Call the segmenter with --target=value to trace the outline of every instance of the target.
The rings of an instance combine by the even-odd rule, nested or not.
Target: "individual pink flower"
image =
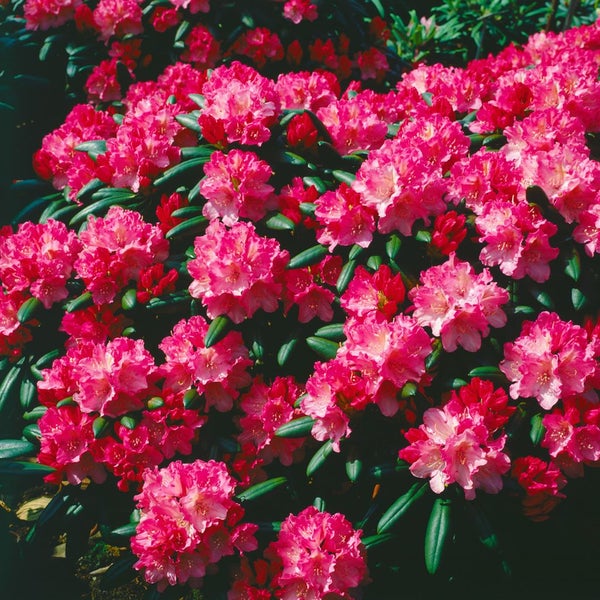
[[[185,46],[180,58],[184,62],[192,63],[196,69],[206,69],[214,67],[221,55],[221,47],[219,42],[213,35],[208,28],[202,25],[197,25],[190,30],[185,39]]]
[[[100,33],[100,37],[104,42],[108,42],[112,37],[116,37],[121,38],[128,34],[138,34],[143,31],[142,18],[142,11],[139,0],[100,0],[93,12],[94,21]]]
[[[334,286],[341,271],[342,261],[340,257],[328,255],[320,263],[304,268],[290,269],[285,272],[285,281],[282,296],[284,304],[284,314],[287,314],[293,305],[297,305],[299,310],[298,315],[298,321],[305,324],[316,317],[325,322],[331,321],[333,317],[333,304],[335,297],[334,293],[322,284],[330,287]]]
[[[355,58],[360,71],[360,75],[362,80],[374,79],[378,81],[381,81],[389,69],[389,64],[385,55],[382,51],[374,47],[358,53]]]
[[[473,499],[478,487],[489,493],[497,493],[503,488],[502,475],[510,469],[510,460],[503,450],[507,436],[498,432],[507,421],[515,407],[508,407],[508,398],[502,390],[495,390],[489,382],[474,379],[471,383],[452,394],[449,400],[442,406],[427,409],[423,416],[423,423],[418,429],[412,428],[404,434],[410,445],[400,451],[399,457],[409,463],[411,473],[417,478],[429,478],[431,490],[440,495],[448,485],[456,482],[464,489],[466,499]]]
[[[343,182],[335,191],[327,191],[316,200],[315,218],[321,227],[317,234],[317,242],[328,246],[331,253],[337,245],[348,246],[356,244],[364,248],[368,247],[372,240],[375,227],[375,210],[362,204],[360,195]]]
[[[72,485],[79,485],[87,476],[97,483],[103,483],[106,478],[106,472],[102,465],[96,462],[93,457],[92,452],[96,442],[92,428],[93,417],[84,413],[75,405],[68,405],[60,408],[49,407],[38,422],[41,436],[41,447],[37,459],[39,463],[56,468],[56,471],[46,476],[46,480],[55,484],[60,485],[65,477]]]
[[[534,321],[525,321],[519,336],[514,342],[507,342],[504,347],[504,359],[498,366],[511,382],[510,393],[512,399],[534,397],[543,409],[550,409],[561,399],[583,392],[586,386],[586,379],[594,373],[595,365],[592,346],[588,346],[588,339],[584,328],[569,321],[564,321],[555,313],[543,311]]]
[[[337,598],[350,600],[357,588],[366,582],[368,577],[365,548],[361,541],[362,530],[355,530],[350,522],[340,513],[333,514],[319,511],[311,505],[296,515],[291,514],[283,521],[276,541],[271,543],[267,551],[281,566],[281,571],[272,579],[277,597],[286,599],[297,598]]]
[[[205,177],[200,181],[200,193],[208,200],[203,209],[203,215],[210,219],[220,218],[225,225],[231,226],[241,218],[257,221],[264,217],[267,210],[274,207],[274,188],[268,182],[272,174],[272,170],[269,164],[260,158],[253,152],[235,149],[226,154],[219,151],[213,152],[209,160],[204,166]]]
[[[265,27],[257,27],[244,32],[234,41],[229,50],[229,54],[246,56],[251,59],[259,69],[264,67],[268,61],[279,61],[283,59],[284,55],[284,50],[279,35]]]
[[[261,309],[267,312],[275,312],[281,294],[283,272],[288,261],[288,252],[280,249],[279,243],[275,239],[262,237],[256,233],[254,226],[247,222],[237,222],[229,229],[217,219],[209,224],[204,235],[196,237],[194,244],[196,258],[188,262],[188,270],[193,279],[189,289],[192,296],[201,300],[211,318],[221,315],[228,315],[235,323],[239,323]]]
[[[275,431],[282,425],[302,415],[301,411],[293,406],[304,391],[292,377],[276,377],[269,386],[260,378],[255,379],[250,390],[241,396],[239,405],[244,414],[239,421],[241,432],[238,437],[242,446],[250,442],[255,445],[259,453],[260,458],[267,464],[277,457],[284,466],[289,466],[303,455],[302,447],[306,438],[285,438],[276,436]]]
[[[85,88],[89,101],[94,102],[108,102],[120,100],[122,96],[121,86],[118,80],[117,73],[117,66],[118,62],[115,58],[104,60],[94,67],[85,84]]]
[[[332,72],[316,70],[311,72],[307,71],[283,73],[277,77],[276,88],[283,109],[307,109],[315,112],[320,108],[325,107],[340,97],[340,85],[338,80]]]
[[[74,18],[75,12],[78,6],[82,4],[82,0],[26,0],[23,10],[26,22],[26,29],[43,31],[61,26]]]
[[[523,203],[514,204],[504,201],[491,200],[484,206],[481,214],[476,217],[476,226],[480,236],[480,241],[486,244],[479,255],[483,264],[488,266],[499,265],[501,272],[515,279],[521,279],[527,275],[540,284],[550,277],[550,262],[558,256],[558,248],[550,246],[550,239],[558,230],[557,226],[543,217],[537,207]]]
[[[236,484],[224,464],[213,460],[206,462],[198,460],[191,463],[172,462],[162,469],[153,468],[145,471],[142,491],[135,497],[141,516],[130,546],[138,558],[134,566],[138,570],[143,570],[146,582],[156,583],[159,591],[164,591],[167,586],[187,583],[191,587],[199,587],[208,568],[216,564],[225,556],[253,550],[258,546],[253,534],[258,529],[255,525],[240,523],[245,511],[233,499]]]
[[[117,307],[113,305],[93,305],[86,308],[64,313],[59,329],[71,337],[64,343],[67,348],[78,343],[82,340],[98,343],[104,343],[109,340],[121,336],[123,331],[131,322],[121,313],[117,312]]]
[[[464,215],[456,213],[456,211],[450,210],[437,216],[434,222],[431,243],[442,255],[448,256],[457,250],[461,242],[465,239],[467,232],[465,225],[466,219]]]
[[[96,304],[102,304],[112,302],[119,291],[131,281],[137,281],[142,271],[155,263],[163,261],[168,256],[168,243],[158,227],[145,222],[139,213],[113,206],[103,218],[89,217],[86,230],[79,235],[84,248],[75,263],[75,269],[78,275],[84,282],[91,293]]]
[[[456,350],[459,345],[469,352],[476,352],[481,346],[481,340],[489,334],[490,327],[504,327],[507,318],[501,306],[509,300],[508,292],[496,284],[487,269],[477,275],[469,263],[458,260],[455,254],[451,254],[448,260],[443,264],[431,267],[421,273],[421,283],[409,291],[409,296],[415,305],[414,316],[420,325],[429,326],[434,336],[440,337],[445,350],[451,352]]]
[[[208,13],[210,9],[210,0],[169,0],[172,5],[178,8],[183,9],[189,10],[191,14],[204,13]]]
[[[262,76],[252,68],[236,61],[229,65],[217,67],[202,88],[202,94],[205,98],[205,104],[199,120],[204,135],[210,143],[226,143],[238,142],[249,145],[261,145],[271,137],[270,127],[275,123],[279,113],[279,102],[274,82]]]
[[[362,266],[358,266],[346,290],[340,298],[340,303],[349,316],[359,318],[372,314],[389,321],[398,313],[399,305],[405,300],[405,288],[401,274],[392,275],[391,269],[383,263],[375,273],[371,273]]]
[[[174,267],[165,273],[165,267],[164,263],[155,263],[141,271],[139,277],[136,296],[137,302],[144,304],[148,303],[152,298],[156,298],[168,293],[175,291],[175,284],[179,276],[178,272]]]
[[[151,22],[154,29],[159,33],[163,33],[174,27],[180,23],[181,17],[176,8],[168,8],[164,6],[159,6],[152,12]]]
[[[239,390],[247,386],[252,381],[247,370],[252,363],[248,356],[248,351],[239,332],[231,331],[224,338],[208,348],[205,347],[204,339],[208,330],[208,323],[200,316],[194,316],[189,319],[179,321],[174,327],[170,336],[164,337],[159,346],[166,356],[166,362],[159,367],[159,374],[165,378],[163,388],[176,393],[192,388],[204,396],[206,411],[212,406],[222,412],[230,411],[233,406],[233,400],[239,396]]]
[[[299,24],[302,20],[315,21],[318,17],[318,7],[309,0],[287,0],[284,5],[283,10],[283,14],[285,18],[291,21],[295,24]]]

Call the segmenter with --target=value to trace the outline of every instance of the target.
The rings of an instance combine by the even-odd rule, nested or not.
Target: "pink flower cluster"
[[[249,523],[241,523],[245,511],[233,499],[236,484],[223,462],[197,460],[190,463],[174,461],[162,469],[149,469],[144,472],[142,490],[135,498],[141,514],[135,535],[131,540],[131,549],[139,557],[134,567],[139,570],[143,570],[146,581],[157,584],[157,589],[162,592],[169,586],[186,583],[191,587],[199,587],[208,569],[217,564],[223,557],[256,549],[257,543],[254,536],[257,526]]]
[[[367,581],[368,575],[365,551],[361,541],[361,531],[354,529],[349,521],[340,513],[331,514],[326,512],[321,512],[311,506],[296,515],[290,514],[282,523],[277,540],[270,545],[267,552],[281,565],[279,572],[273,581],[276,597],[286,600],[294,598],[335,598],[350,600],[356,588]]]
[[[417,478],[429,478],[431,490],[440,495],[448,485],[456,482],[464,489],[466,499],[474,499],[477,489],[494,494],[499,492],[503,486],[502,476],[510,469],[510,459],[503,451],[507,437],[501,430],[515,409],[508,405],[509,398],[502,389],[494,389],[491,382],[475,378],[468,384],[452,394],[449,400],[439,408],[435,407],[427,409],[423,416],[423,425],[406,431],[405,436],[410,444],[399,452],[399,457],[409,463],[411,473]]]
[[[344,328],[347,339],[332,361],[315,363],[314,372],[306,382],[306,394],[301,401],[301,407],[304,412],[315,419],[311,434],[318,440],[331,440],[334,450],[340,452],[340,441],[351,433],[350,417],[363,410],[368,404],[375,403],[384,416],[393,416],[400,407],[397,396],[406,383],[420,383],[426,379],[425,359],[431,353],[431,340],[423,328],[411,317],[400,314],[388,322],[371,313],[360,319],[347,319]]]
[[[440,336],[445,351],[451,352],[456,350],[459,345],[469,352],[476,352],[481,346],[481,339],[488,336],[490,326],[499,328],[505,325],[507,318],[501,306],[509,301],[508,292],[496,284],[487,269],[478,275],[469,263],[458,260],[455,254],[451,254],[448,260],[443,264],[431,267],[421,273],[421,284],[409,290],[409,295],[414,304],[414,317],[420,325],[429,326],[434,336]]]
[[[235,223],[229,230],[220,220],[214,220],[209,224],[204,235],[196,237],[194,244],[196,258],[188,262],[188,270],[193,279],[188,289],[192,296],[201,300],[211,318],[221,315],[228,315],[236,324],[251,316],[259,309],[273,313],[277,308],[282,289],[282,280],[285,267],[288,261],[288,252],[282,250],[275,239],[259,236],[251,223],[243,222]]]
[[[596,361],[594,344],[588,344],[588,336],[585,330],[578,325],[561,320],[558,314],[544,311],[533,321],[526,321],[523,325],[520,336],[513,342],[506,343],[504,349],[504,358],[499,367],[511,382],[510,394],[513,399],[534,397],[542,407],[547,410],[552,408],[558,401],[586,391],[588,378],[595,373]]]

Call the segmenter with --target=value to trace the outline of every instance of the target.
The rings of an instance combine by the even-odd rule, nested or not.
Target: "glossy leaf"
[[[451,502],[449,499],[437,497],[434,502],[430,515],[425,534],[425,543],[424,547],[425,565],[428,573],[435,574],[438,570],[442,559],[445,546],[450,532],[451,520]]]
[[[408,491],[397,499],[385,512],[380,519],[377,526],[377,533],[383,533],[389,531],[414,503],[418,501],[425,493],[429,486],[428,481],[417,481],[410,487]]]
[[[25,323],[33,318],[40,310],[43,306],[41,301],[37,298],[33,297],[30,297],[22,303],[17,313],[17,320],[21,323]]]
[[[349,284],[353,279],[354,273],[358,264],[356,260],[349,260],[343,267],[340,273],[336,282],[336,288],[340,294],[344,292],[347,288]]]
[[[177,238],[188,236],[195,236],[203,232],[207,221],[206,217],[199,215],[185,220],[179,223],[166,232],[165,237],[169,240],[173,240]]]
[[[211,322],[205,336],[204,342],[206,349],[214,345],[220,341],[231,331],[232,323],[229,317],[225,315],[220,315]]]
[[[295,223],[291,219],[280,213],[278,213],[268,218],[265,223],[266,227],[273,230],[289,231],[293,231],[295,228]]]
[[[21,457],[32,455],[36,452],[36,446],[29,441],[25,440],[9,439],[0,440],[0,459],[5,459]]]
[[[333,323],[321,327],[315,332],[315,336],[323,338],[337,342],[341,342],[345,340],[344,325],[343,323]]]
[[[202,167],[209,159],[210,155],[207,155],[185,160],[165,170],[161,176],[154,180],[154,185],[159,187],[172,182],[180,178],[184,175],[188,175],[190,171],[196,171],[197,179],[200,180],[204,174]]]
[[[287,478],[282,476],[270,479],[254,485],[238,494],[237,497],[240,502],[246,502],[255,500],[269,493],[287,483]]]
[[[311,477],[318,470],[322,467],[327,459],[333,451],[333,446],[331,440],[326,440],[321,446],[315,453],[309,462],[306,469],[306,473],[307,477]]]
[[[319,263],[328,253],[327,247],[318,244],[303,251],[291,258],[287,266],[288,269],[304,268]]]
[[[316,336],[311,336],[306,339],[306,344],[316,353],[322,358],[326,360],[331,360],[335,357],[339,348],[339,343],[333,341],[328,339]]]
[[[535,445],[539,445],[544,437],[545,432],[545,428],[543,424],[543,416],[541,413],[537,413],[531,417],[530,425],[531,423],[530,436],[531,441]]]
[[[286,438],[297,438],[309,436],[315,420],[309,416],[303,416],[292,420],[280,426],[275,432],[275,436]]]

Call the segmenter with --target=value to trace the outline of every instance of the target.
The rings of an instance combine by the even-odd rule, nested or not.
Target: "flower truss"
[[[486,540],[496,505],[516,519],[545,520],[569,497],[569,481],[600,465],[600,327],[598,323],[600,228],[600,81],[600,24],[533,36],[526,45],[469,63],[466,68],[421,65],[384,88],[385,44],[353,54],[345,40],[315,40],[308,49],[283,44],[276,34],[260,26],[246,32],[227,47],[209,20],[219,3],[197,0],[146,3],[134,0],[25,1],[27,28],[44,31],[70,22],[106,47],[113,62],[101,62],[87,80],[88,101],[74,106],[60,127],[45,136],[34,158],[35,171],[55,189],[40,201],[37,219],[0,230],[0,300],[1,408],[14,393],[25,415],[24,439],[1,440],[8,459],[34,453],[48,483],[89,492],[116,487],[132,513],[131,564],[159,593],[179,584],[227,594],[229,599],[351,599],[399,571],[393,557],[402,546],[403,516],[409,509],[425,523],[425,567],[434,574],[451,548],[451,524],[473,515],[473,541]],[[142,79],[144,27],[158,34],[177,29],[181,55],[152,78]],[[309,26],[320,18],[321,3],[291,0],[274,4],[289,27]]]

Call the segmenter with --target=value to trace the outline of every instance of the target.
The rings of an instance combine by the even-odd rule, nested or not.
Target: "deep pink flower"
[[[208,13],[210,9],[210,0],[169,0],[172,5],[176,7],[181,9],[185,9],[189,10],[191,14],[204,13]]]
[[[108,42],[111,37],[116,37],[121,38],[128,34],[138,34],[143,31],[142,18],[142,10],[140,6],[140,0],[100,0],[93,12],[94,21],[100,33],[100,37],[104,42]]]
[[[276,88],[283,109],[308,109],[314,112],[338,99],[340,94],[340,85],[338,80],[332,72],[316,70],[311,72],[305,71],[279,74],[276,83]]]
[[[104,60],[94,67],[85,84],[88,100],[92,102],[108,102],[120,100],[122,96],[121,86],[117,77],[117,68],[118,60],[113,58],[113,59]]]
[[[318,17],[318,7],[309,0],[287,0],[284,5],[283,10],[283,14],[285,18],[291,21],[295,24],[297,24],[304,20],[315,21]]]
[[[139,557],[134,567],[139,570],[143,570],[146,581],[157,584],[159,591],[163,591],[167,586],[186,583],[192,587],[199,587],[209,565],[215,565],[224,556],[255,549],[257,545],[253,535],[257,528],[255,525],[239,523],[245,512],[233,499],[235,483],[224,464],[212,460],[207,462],[197,460],[192,463],[172,462],[162,469],[147,469],[144,473],[144,484],[141,492],[135,498],[142,515],[135,534],[131,541],[132,551]]]
[[[431,327],[433,335],[441,337],[445,351],[453,352],[459,345],[468,351],[475,352],[480,348],[482,338],[487,337],[490,327],[502,327],[506,322],[507,317],[500,307],[509,300],[508,292],[496,284],[487,270],[477,275],[469,263],[458,260],[452,253],[447,261],[441,265],[431,267],[421,273],[421,284],[411,289],[409,295],[415,306],[414,316],[419,324]]]
[[[200,299],[207,309],[207,314],[212,318],[221,315],[228,315],[234,322],[238,323],[251,316],[260,308],[269,313],[276,310],[281,293],[283,272],[288,260],[288,252],[281,250],[276,239],[260,237],[251,223],[241,222],[235,223],[229,230],[220,221],[216,220],[209,224],[204,235],[197,237],[194,244],[196,258],[188,262],[188,270],[193,279],[189,287],[192,296]]]
[[[350,522],[340,513],[333,514],[319,511],[311,505],[297,515],[290,514],[282,523],[278,539],[270,544],[267,552],[274,556],[281,565],[281,570],[273,580],[277,597],[286,599],[297,598],[321,598],[332,597],[349,600],[353,591],[368,579],[365,550],[360,538],[362,530],[354,530]]]
[[[221,47],[219,42],[213,35],[208,28],[202,25],[197,25],[190,30],[185,39],[185,47],[181,55],[181,61],[192,63],[196,69],[204,69],[213,68],[221,56]]]
[[[255,63],[258,68],[263,68],[268,61],[279,61],[283,59],[284,55],[284,50],[279,35],[265,27],[257,27],[241,34],[230,47],[229,53],[235,55],[240,55],[248,57]]]
[[[61,26],[74,18],[75,10],[82,4],[82,0],[26,0],[23,10],[26,21],[26,29],[35,30],[39,29],[43,31]]]
[[[504,347],[504,358],[499,367],[511,382],[510,393],[512,398],[527,397],[534,397],[544,409],[551,409],[560,399],[583,392],[586,386],[586,379],[593,374],[595,367],[592,347],[588,345],[587,335],[583,328],[570,322],[562,321],[557,314],[544,311],[533,321],[526,321],[523,325],[520,336],[513,342],[506,343]]]
[[[264,217],[267,210],[274,207],[274,188],[267,183],[272,175],[272,170],[269,164],[260,158],[253,152],[238,150],[232,150],[227,154],[217,151],[212,153],[210,159],[204,166],[205,177],[200,182],[200,192],[208,201],[203,208],[203,215],[210,219],[220,218],[225,225],[231,226],[241,218],[257,221]]]

